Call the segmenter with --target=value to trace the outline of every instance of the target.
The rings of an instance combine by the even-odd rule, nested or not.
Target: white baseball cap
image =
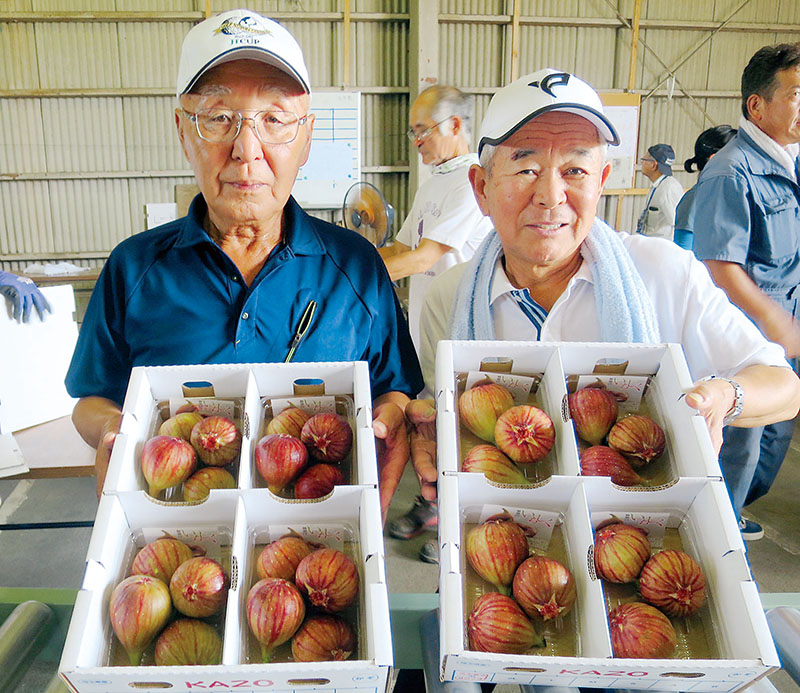
[[[179,65],[177,83],[177,96],[186,93],[206,71],[215,66],[231,60],[248,59],[259,60],[276,67],[293,77],[302,87],[306,93],[310,93],[310,81],[301,48],[291,34],[277,22],[246,9],[237,9],[218,14],[199,23],[190,30],[183,42]]]
[[[605,116],[599,95],[590,85],[571,74],[551,68],[547,68],[524,76],[500,89],[492,98],[482,122],[479,133],[479,154],[484,145],[499,145],[530,120],[544,113],[554,111],[565,111],[584,117],[596,126],[602,138],[611,145],[619,145],[619,138],[610,120]]]

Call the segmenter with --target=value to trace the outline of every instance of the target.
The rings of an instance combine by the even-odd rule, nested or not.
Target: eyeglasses
[[[308,120],[308,113],[300,118],[294,112],[270,110],[260,111],[244,111],[254,113],[253,117],[245,117],[241,111],[217,108],[192,113],[181,109],[186,116],[194,122],[199,137],[205,141],[213,143],[225,143],[233,141],[240,133],[243,121],[249,121],[259,141],[263,144],[288,144],[296,139],[300,126]]]
[[[641,163],[648,162],[657,163],[656,160],[652,159],[653,158],[642,157],[640,160]]]
[[[409,139],[412,143],[419,139],[420,140],[424,140],[430,136],[441,124],[449,120],[454,116],[448,116],[448,117],[432,126],[417,133],[413,128],[409,128],[406,133]]]

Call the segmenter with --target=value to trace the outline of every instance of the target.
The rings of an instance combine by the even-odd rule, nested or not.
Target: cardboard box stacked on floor
[[[77,598],[59,670],[72,689],[84,693],[130,690],[203,689],[384,691],[392,661],[392,651],[368,369],[364,362],[150,367],[134,369],[126,395],[121,432],[115,444],[90,543],[83,583]],[[220,562],[231,580],[223,612],[209,619],[223,640],[221,665],[155,667],[152,644],[145,652],[141,666],[131,666],[109,623],[109,601],[113,588],[128,575],[137,550],[166,533],[204,550],[207,556]],[[245,611],[247,592],[258,579],[254,566],[261,547],[291,531],[344,553],[356,563],[360,579],[357,602],[342,614],[356,631],[357,647],[347,661],[294,662],[288,642],[275,650],[270,664],[261,663],[258,643],[249,629]],[[183,503],[180,489],[168,491],[160,501],[150,497],[140,466],[141,448],[170,414],[187,401],[187,395],[203,409],[230,414],[242,434],[241,454],[229,468],[237,481],[236,489],[212,490],[205,502]],[[270,418],[288,401],[309,411],[336,411],[347,418],[353,431],[353,449],[341,465],[347,481],[319,500],[300,500],[278,497],[268,490],[253,464],[254,449]],[[310,387],[316,393],[322,386],[325,396],[295,394]]]
[[[780,665],[704,420],[681,400],[692,383],[680,345],[494,342],[440,342],[436,362],[436,398],[438,411],[440,586],[440,663],[443,680],[681,691],[734,691]],[[465,556],[465,537],[472,527],[503,511],[530,528],[532,551],[562,561],[574,575],[578,595],[572,611],[558,619],[535,624],[547,644],[521,656],[470,651],[466,622],[477,598],[496,589],[473,570]],[[613,585],[599,579],[594,570],[593,531],[613,518],[647,529],[654,551],[664,548],[684,550],[699,563],[706,577],[706,602],[697,614],[671,620],[677,636],[676,652],[670,659],[613,659],[607,614],[620,603],[639,600],[635,585]],[[647,486],[618,487],[607,477],[580,476],[578,446],[567,403],[568,392],[602,377],[630,390],[633,411],[646,412],[665,430],[666,448],[662,458],[637,471],[650,479]],[[555,446],[542,461],[522,466],[533,484],[528,487],[497,485],[480,473],[459,471],[466,452],[481,441],[460,425],[457,402],[461,391],[487,376],[511,387],[517,403],[535,404],[553,418]]]

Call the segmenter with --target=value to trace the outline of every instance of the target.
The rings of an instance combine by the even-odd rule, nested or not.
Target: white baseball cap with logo
[[[218,14],[199,23],[190,30],[183,42],[179,65],[177,83],[177,96],[187,93],[207,70],[222,63],[234,60],[247,59],[259,60],[276,67],[293,77],[302,87],[306,93],[310,93],[310,81],[300,46],[291,34],[277,22],[246,9],[237,9]]]
[[[490,102],[479,131],[479,153],[485,145],[499,145],[533,118],[551,111],[565,111],[584,117],[596,126],[601,137],[609,144],[619,145],[619,138],[613,125],[604,113],[602,103],[598,94],[590,85],[571,74],[551,68],[547,68],[524,76],[497,91]]]

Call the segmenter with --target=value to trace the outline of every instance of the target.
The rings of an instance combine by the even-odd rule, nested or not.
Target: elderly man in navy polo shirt
[[[309,111],[310,87],[302,52],[293,37],[279,24],[246,10],[233,10],[203,21],[190,31],[183,44],[178,77],[177,133],[200,188],[187,217],[124,240],[111,254],[93,293],[66,382],[70,394],[80,398],[72,418],[82,437],[97,450],[98,491],[102,490],[110,449],[121,418],[120,407],[133,366],[209,363],[284,362],[289,354],[296,361],[365,360],[369,365],[375,405],[375,436],[384,440],[381,456],[381,500],[385,512],[409,454],[403,408],[422,387],[421,372],[407,328],[382,261],[372,246],[358,235],[306,215],[291,196],[293,184],[309,153],[314,117]],[[299,346],[293,343],[300,321],[314,305],[313,319]]]

